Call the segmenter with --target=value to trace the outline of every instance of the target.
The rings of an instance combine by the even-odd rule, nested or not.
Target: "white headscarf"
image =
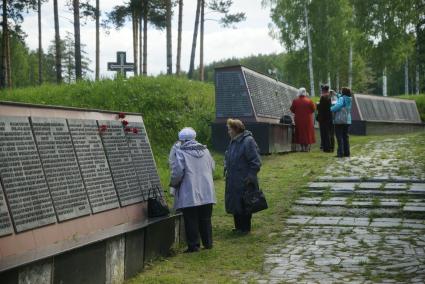
[[[193,128],[189,127],[184,127],[178,134],[179,140],[182,141],[187,141],[194,140],[196,137],[196,132]]]
[[[299,88],[298,92],[297,96],[298,94],[298,97],[302,96],[306,96],[308,95],[306,90],[303,86],[302,88]]]

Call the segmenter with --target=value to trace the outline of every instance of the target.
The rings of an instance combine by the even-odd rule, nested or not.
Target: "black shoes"
[[[185,253],[190,253],[199,252],[199,248],[197,247],[195,248],[188,248],[188,249],[183,252]]]

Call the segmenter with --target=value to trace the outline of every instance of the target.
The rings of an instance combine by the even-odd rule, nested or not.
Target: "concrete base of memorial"
[[[157,218],[137,223],[118,225],[95,234],[69,240],[57,246],[53,245],[36,251],[30,251],[14,258],[2,259],[0,267],[0,283],[5,284],[32,283],[65,283],[121,283],[143,271],[144,264],[159,256],[167,256],[172,246],[184,239],[183,221],[180,214],[168,217]]]
[[[255,139],[259,147],[261,154],[266,154],[290,152],[292,151],[292,137],[293,129],[291,125],[275,123],[259,122],[248,122],[250,123],[245,123],[246,129],[252,132]],[[227,131],[226,123],[212,123],[212,141],[214,150],[224,153],[230,141]]]
[[[421,123],[405,123],[383,122],[357,121],[353,121],[353,122],[350,128],[350,134],[357,135],[369,135],[392,134],[396,134],[409,133],[421,131],[425,131],[425,124]]]

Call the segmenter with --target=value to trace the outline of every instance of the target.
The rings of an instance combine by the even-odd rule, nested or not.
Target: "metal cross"
[[[126,79],[126,72],[134,72],[134,63],[130,63],[126,62],[126,52],[121,51],[117,51],[117,58],[116,62],[108,62],[107,65],[109,71],[115,71],[123,75]]]

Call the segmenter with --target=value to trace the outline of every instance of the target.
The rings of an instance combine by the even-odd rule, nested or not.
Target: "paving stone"
[[[403,207],[403,211],[406,212],[412,212],[425,213],[425,206],[424,206],[407,205]]]
[[[338,223],[341,219],[341,217],[315,217],[311,219],[309,223],[311,225],[337,225]]]
[[[370,223],[371,228],[372,227],[388,228],[395,227],[393,228],[401,226],[403,224],[400,222],[382,222],[374,221]]]
[[[321,258],[315,259],[314,264],[320,266],[336,265],[340,263],[341,261],[342,260],[338,257],[334,257],[330,258]]]
[[[305,224],[309,222],[312,217],[310,216],[299,216],[296,215],[292,216],[288,219],[286,221],[287,224]]]
[[[308,187],[311,189],[323,189],[330,188],[335,184],[332,182],[312,182],[308,184]]]
[[[406,190],[408,187],[409,186],[405,183],[387,183],[386,185],[385,183],[384,189],[387,190]]]
[[[319,205],[321,202],[322,201],[321,198],[299,198],[295,203],[295,204],[302,205]]]
[[[347,217],[343,217],[338,224],[338,225],[351,226],[368,226],[369,224],[369,218],[357,218]]]
[[[359,190],[360,189],[380,189],[383,183],[375,182],[363,182],[358,185]]]
[[[425,183],[415,183],[410,186],[410,191],[412,192],[416,192],[425,193]]]

